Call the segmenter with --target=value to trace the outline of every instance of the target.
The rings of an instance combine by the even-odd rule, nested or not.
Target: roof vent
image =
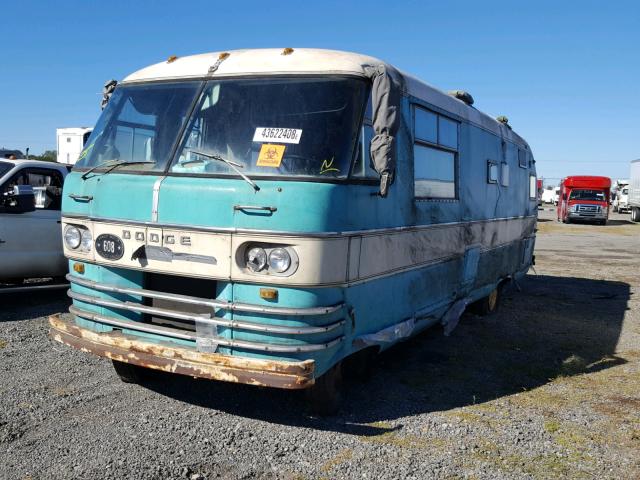
[[[474,100],[471,94],[463,90],[452,90],[448,92],[448,94],[462,101],[468,105],[473,105],[474,101]]]
[[[294,49],[289,47],[285,48],[281,54],[286,56],[292,54],[294,51]]]
[[[496,121],[504,125],[510,129],[512,129],[512,128],[507,117],[503,115],[496,117]]]

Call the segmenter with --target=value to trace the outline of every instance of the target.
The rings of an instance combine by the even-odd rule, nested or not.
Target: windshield
[[[80,169],[91,168],[106,162],[122,162],[142,162],[131,166],[123,165],[119,169],[135,170],[164,171],[178,136],[201,83],[197,82],[181,82],[117,87],[90,136],[76,166]]]
[[[4,162],[0,161],[0,177],[4,176],[14,165],[12,163]]]
[[[569,199],[572,200],[600,201],[605,201],[605,195],[603,191],[595,190],[573,190],[570,195]]]
[[[233,162],[245,174],[252,176],[309,176],[327,178],[342,178],[348,176],[368,92],[366,82],[361,79],[341,77],[263,77],[250,79],[227,79],[208,82],[198,102],[170,171],[176,173],[238,175],[227,162]],[[222,157],[226,162],[212,157]]]

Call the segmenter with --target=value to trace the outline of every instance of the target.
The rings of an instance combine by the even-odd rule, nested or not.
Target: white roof
[[[126,77],[122,83],[176,79],[202,78],[208,75],[210,67],[214,65],[222,53],[229,53],[228,57],[221,61],[213,77],[232,76],[243,76],[273,74],[347,74],[365,76],[365,67],[387,63],[374,57],[348,52],[330,50],[301,48],[295,49],[289,54],[283,54],[284,49],[256,49],[234,50],[227,52],[217,52],[181,57],[152,65],[137,71]],[[507,127],[484,113],[406,73],[400,71],[405,81],[405,93],[421,99],[437,107],[454,114],[494,133],[526,145],[524,140]]]
[[[27,159],[15,159],[13,160],[0,158],[0,162],[12,163],[16,166],[27,167],[42,168],[46,168],[53,169],[61,171],[67,171],[68,169],[66,164],[55,162],[37,160]]]

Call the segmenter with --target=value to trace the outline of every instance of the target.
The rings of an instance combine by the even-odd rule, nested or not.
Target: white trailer
[[[631,220],[635,222],[640,222],[640,158],[631,162],[630,167],[630,182],[628,188],[628,205],[631,211]]]
[[[84,127],[80,127],[78,128],[62,128],[56,129],[57,137],[57,160],[59,163],[70,164],[75,164],[83,148],[93,129]]]

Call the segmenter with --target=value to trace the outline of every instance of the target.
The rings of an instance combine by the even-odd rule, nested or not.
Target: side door
[[[66,271],[66,262],[63,255],[60,221],[63,175],[59,170],[39,167],[24,167],[16,172],[0,186],[0,191],[2,195],[13,190],[14,185],[31,185],[34,190],[36,207],[35,211],[17,214],[0,208],[0,263],[3,267],[0,276],[3,280],[36,277],[63,276]]]

